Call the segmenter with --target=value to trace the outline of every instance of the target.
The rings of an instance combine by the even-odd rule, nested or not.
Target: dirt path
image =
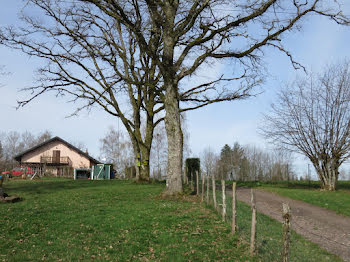
[[[335,212],[328,210],[300,201],[294,200],[272,193],[261,190],[255,190],[256,194],[257,207],[258,211],[281,222],[282,220],[282,202],[290,204],[292,215],[292,227],[296,232],[330,252],[337,255],[346,261],[350,261],[350,218],[335,213]],[[250,202],[250,189],[246,188],[237,188],[237,199],[249,204]]]

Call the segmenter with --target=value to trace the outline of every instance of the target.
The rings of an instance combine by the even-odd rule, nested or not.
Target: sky
[[[10,74],[1,77],[0,98],[0,131],[29,131],[36,135],[45,130],[51,131],[55,135],[71,142],[75,141],[84,143],[93,156],[99,157],[99,139],[103,137],[110,125],[122,129],[122,125],[116,119],[100,109],[95,108],[89,112],[82,112],[76,117],[66,117],[75,111],[76,105],[67,102],[67,98],[57,97],[52,93],[44,94],[23,108],[16,109],[17,100],[25,99],[30,94],[18,91],[33,84],[36,69],[41,62],[35,58],[29,58],[18,51],[14,51],[0,46],[0,62]],[[270,148],[268,143],[258,134],[257,130],[263,114],[268,112],[270,105],[276,97],[276,92],[286,83],[294,79],[297,74],[302,75],[302,70],[294,70],[288,58],[284,55],[272,49],[266,49],[264,62],[268,70],[269,76],[261,88],[262,93],[256,97],[242,101],[224,102],[186,113],[188,133],[190,134],[190,146],[193,156],[200,156],[204,148],[209,147],[218,153],[225,144],[233,145],[234,141],[244,145],[250,144],[266,148]],[[285,47],[292,53],[294,58],[310,71],[318,73],[329,63],[333,63],[350,56],[350,27],[339,26],[325,18],[313,16],[304,21],[302,30],[289,35],[284,39]],[[12,24],[18,24],[17,12],[23,1],[17,0],[0,0],[0,27]],[[307,170],[307,162],[300,156],[295,158],[295,168],[299,174]],[[207,68],[206,74],[213,74],[217,68]],[[344,9],[344,14],[350,14],[350,3]]]

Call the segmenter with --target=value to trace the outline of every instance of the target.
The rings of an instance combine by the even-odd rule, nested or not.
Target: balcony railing
[[[67,165],[71,166],[72,164],[72,162],[69,157],[58,157],[60,158],[55,157],[51,157],[41,156],[40,162],[42,163],[56,165]]]

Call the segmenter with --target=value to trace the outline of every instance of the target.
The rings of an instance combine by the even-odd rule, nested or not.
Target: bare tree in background
[[[15,163],[14,159],[14,156],[22,152],[25,148],[21,142],[21,135],[19,132],[15,131],[11,131],[7,133],[6,133],[3,139],[4,147],[5,158],[7,162],[12,164],[12,168]]]
[[[191,157],[192,152],[190,144],[190,135],[187,118],[186,113],[181,113],[180,119],[182,132],[183,134],[183,155],[184,159]]]
[[[181,127],[180,112],[198,108],[214,103],[246,98],[255,93],[251,90],[262,82],[260,71],[261,60],[264,56],[265,47],[272,47],[286,54],[296,68],[300,66],[283,46],[281,39],[285,34],[299,28],[304,17],[310,14],[316,14],[325,16],[340,24],[348,24],[348,19],[342,13],[337,1],[318,0],[306,1],[290,1],[268,0],[260,1],[240,0],[236,1],[226,0],[166,0],[162,1],[146,0],[73,0],[69,2],[64,0],[48,1],[30,0],[38,6],[43,6],[47,15],[53,17],[62,27],[58,30],[47,30],[44,23],[28,20],[31,25],[35,22],[34,31],[23,29],[23,33],[13,39],[13,31],[9,30],[4,40],[8,46],[16,46],[29,54],[45,58],[52,63],[60,62],[51,79],[51,85],[61,90],[66,86],[67,82],[62,80],[62,73],[67,79],[67,71],[61,71],[67,63],[78,64],[87,57],[92,58],[87,66],[95,67],[90,73],[94,81],[101,82],[104,89],[91,100],[95,103],[110,97],[110,92],[115,89],[114,83],[120,79],[113,74],[101,75],[101,70],[105,68],[106,64],[96,68],[97,59],[103,59],[114,50],[108,42],[118,36],[109,34],[115,31],[115,26],[120,25],[124,32],[130,32],[138,50],[134,54],[146,55],[156,67],[162,82],[156,92],[164,104],[165,113],[165,123],[168,145],[167,194],[176,194],[182,192],[183,133]],[[190,77],[214,63],[230,63],[226,74],[204,79],[199,85],[185,85]],[[53,44],[38,40],[34,49],[29,37],[36,31],[42,31],[52,39],[60,39]],[[75,72],[69,70],[69,85],[82,85],[90,90],[89,82],[86,86],[81,78],[77,79]],[[65,32],[80,32],[72,38],[67,46],[65,38],[70,35]],[[97,35],[86,34],[92,28],[103,31]],[[82,10],[75,19],[70,15],[76,13],[76,5]],[[55,53],[57,46],[64,51],[63,55]],[[58,4],[56,9],[46,8],[52,3]],[[135,68],[134,63],[127,63],[128,70]],[[67,59],[65,55],[71,51],[75,54]],[[82,52],[81,46],[88,47],[88,52]],[[72,23],[73,27],[65,28],[67,22]],[[51,65],[45,72],[51,73],[53,69]],[[113,69],[119,65],[112,60]],[[89,93],[78,97],[91,97]],[[237,80],[234,86],[228,83]],[[117,116],[122,118],[121,114],[113,112]],[[44,85],[43,92],[49,87]],[[69,12],[61,13],[68,8]],[[106,21],[110,22],[105,29]],[[108,51],[100,54],[101,50]],[[107,72],[112,71],[108,67]]]
[[[280,92],[277,103],[272,106],[271,114],[265,116],[262,130],[265,137],[275,143],[291,150],[304,154],[312,163],[317,173],[323,188],[327,190],[335,190],[339,172],[339,168],[342,163],[349,158],[350,154],[350,64],[348,61],[341,64],[330,67],[323,74],[317,77],[311,76],[308,78],[296,80],[292,85],[284,89]]]
[[[30,148],[46,141],[52,137],[51,131],[45,131],[36,135],[35,135],[28,131],[25,131],[21,133],[16,131],[4,132],[0,133],[0,140],[2,144],[3,154],[3,169],[11,169],[16,165],[16,161],[14,159],[15,156]]]
[[[81,141],[70,141],[70,144],[82,151],[88,153],[89,153],[87,147],[85,143]]]
[[[224,179],[232,179],[242,181],[260,181],[283,180],[295,180],[295,175],[293,171],[293,166],[291,154],[289,151],[278,149],[269,150],[260,148],[253,145],[248,145],[242,146],[236,141],[232,147],[226,144],[221,150],[220,157],[217,157],[210,149],[206,148],[202,154],[202,170],[210,170],[211,174],[215,170],[217,178],[221,177]],[[231,174],[232,172],[232,176],[228,176]]]
[[[215,175],[215,169],[217,164],[218,158],[218,157],[213,151],[210,147],[208,147],[204,149],[202,153],[202,157],[201,162],[202,168],[205,172],[207,175],[211,177]]]
[[[110,125],[107,132],[104,137],[100,139],[100,154],[102,158],[105,158],[108,163],[113,163],[114,167],[117,172],[117,176],[122,177],[124,173],[125,168],[130,167],[133,162],[133,151],[131,141],[120,130],[117,130]]]
[[[164,126],[159,124],[155,130],[152,148],[151,155],[151,159],[153,170],[154,178],[159,179],[163,178],[162,177],[164,173],[165,175],[165,169],[167,161],[167,147],[166,134],[164,130]]]
[[[35,143],[38,144],[45,142],[50,139],[53,137],[51,136],[53,136],[51,131],[46,130],[43,132],[38,134],[36,138]]]

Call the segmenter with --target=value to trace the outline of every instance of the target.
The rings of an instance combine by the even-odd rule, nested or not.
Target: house
[[[59,137],[54,137],[17,155],[14,159],[19,162],[21,166],[28,166],[35,170],[39,174],[50,174],[54,176],[58,176],[73,177],[74,169],[85,170],[83,169],[89,170],[93,165],[100,164],[100,162],[89,155],[88,152],[84,152]]]

